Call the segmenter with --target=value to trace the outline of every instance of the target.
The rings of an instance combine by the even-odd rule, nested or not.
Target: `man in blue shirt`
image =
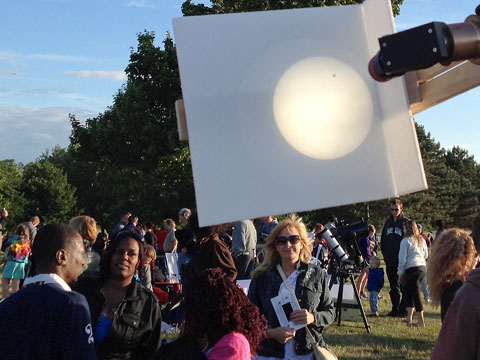
[[[113,234],[115,234],[123,228],[129,223],[129,218],[131,215],[131,213],[127,211],[123,213],[122,216],[121,220],[115,225],[113,232]]]
[[[38,274],[32,278],[27,278],[22,289],[0,303],[0,344],[2,344],[2,359],[96,359],[93,341],[93,335],[88,305],[83,295],[72,291],[69,284],[73,284],[81,273],[85,264],[85,251],[82,238],[76,231],[62,224],[48,224],[38,231],[32,248],[33,260],[37,266]]]

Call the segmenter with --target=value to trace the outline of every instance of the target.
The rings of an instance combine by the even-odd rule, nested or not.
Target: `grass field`
[[[366,332],[362,318],[355,322],[346,321],[342,319],[340,327],[336,322],[326,329],[324,338],[327,343],[341,360],[377,359],[413,359],[411,360],[429,359],[441,326],[440,313],[440,307],[436,308],[424,302],[425,328],[408,327],[400,318],[393,318],[386,316],[391,309],[391,304],[388,294],[389,288],[387,279],[385,279],[385,285],[380,294],[385,297],[379,301],[379,317],[367,316],[371,312],[368,300],[361,300],[371,328],[371,335]],[[414,313],[414,323],[417,317]]]

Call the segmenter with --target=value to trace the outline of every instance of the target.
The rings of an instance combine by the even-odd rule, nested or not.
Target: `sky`
[[[73,114],[82,122],[107,110],[112,104],[114,96],[126,81],[124,70],[128,64],[131,47],[137,46],[137,33],[147,30],[156,32],[156,45],[160,45],[168,30],[173,34],[171,18],[181,16],[181,0],[21,0],[1,2],[0,11],[0,160],[11,159],[25,164],[34,161],[46,151],[57,145],[64,147],[68,146],[71,129],[68,115]],[[456,144],[464,148],[479,161],[480,157],[480,145],[477,141],[480,125],[477,113],[480,88],[476,88],[416,115],[415,119],[447,150]],[[432,21],[442,21],[448,24],[463,22],[467,16],[474,13],[479,0],[404,0],[400,15],[395,18],[397,32]]]

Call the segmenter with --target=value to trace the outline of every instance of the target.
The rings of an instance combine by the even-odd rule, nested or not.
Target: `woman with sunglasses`
[[[159,304],[153,293],[134,279],[134,274],[142,263],[142,257],[144,253],[142,236],[133,230],[122,230],[117,233],[108,247],[100,263],[100,274],[93,276],[86,276],[80,279],[73,289],[85,295],[90,308],[97,359],[149,359],[160,349],[161,313]]]
[[[261,313],[267,318],[268,328],[265,333],[266,338],[261,344],[257,359],[313,359],[313,350],[307,339],[307,334],[304,327],[296,331],[292,328],[281,326],[271,301],[271,299],[288,291],[277,268],[277,264],[280,265],[298,300],[301,309],[292,311],[288,319],[296,324],[306,324],[318,344],[325,346],[322,336],[323,329],[333,322],[335,314],[334,304],[327,285],[325,272],[319,265],[310,262],[311,255],[310,243],[305,226],[300,218],[292,216],[282,221],[275,227],[267,238],[264,249],[265,257],[263,263],[252,272],[252,281],[249,288],[248,297],[253,303],[259,307]]]

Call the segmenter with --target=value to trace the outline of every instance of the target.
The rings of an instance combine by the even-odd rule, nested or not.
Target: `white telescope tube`
[[[322,237],[326,240],[328,248],[335,253],[336,256],[340,263],[346,262],[348,259],[348,257],[343,249],[333,235],[329,229],[325,228],[322,232]]]

